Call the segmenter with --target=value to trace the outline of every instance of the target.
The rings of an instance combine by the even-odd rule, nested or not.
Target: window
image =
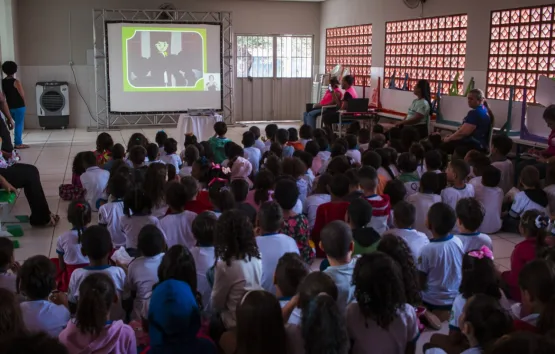
[[[312,75],[312,60],[313,48],[312,44],[313,40],[312,36],[290,36],[286,35],[278,36],[237,36],[237,78],[253,77],[262,78],[310,78]]]
[[[340,64],[349,69],[351,74],[355,77],[355,86],[370,86],[370,76],[372,45],[372,24],[361,25],[326,29],[326,73],[329,73],[336,65]]]
[[[462,93],[463,89],[467,32],[467,15],[458,15],[392,22],[386,22],[386,37],[384,87],[388,87],[391,77],[395,74],[397,88],[402,86],[408,73],[408,88],[412,89],[419,79],[425,79],[430,82],[432,93],[437,93],[439,84],[441,84],[441,93],[447,93],[455,77],[459,73],[458,84],[458,92]]]
[[[509,88],[515,87],[515,100],[522,100],[525,86],[527,90],[527,102],[535,102],[535,89],[538,75],[544,75],[550,77],[555,77],[555,51],[553,47],[555,36],[555,30],[553,14],[555,5],[543,6],[497,11],[491,12],[491,27],[486,92],[488,98],[509,100]]]

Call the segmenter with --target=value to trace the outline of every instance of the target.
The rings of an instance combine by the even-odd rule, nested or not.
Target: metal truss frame
[[[226,123],[233,124],[233,37],[231,12],[195,12],[179,10],[168,10],[156,9],[152,10],[136,9],[93,9],[94,72],[96,112],[90,119],[89,129],[96,130],[117,129],[127,127],[139,126],[144,127],[177,124],[179,113],[175,112],[154,113],[136,112],[129,114],[119,114],[111,113],[109,109],[108,65],[107,50],[108,46],[107,39],[107,23],[116,22],[158,23],[162,24],[175,23],[194,23],[217,24],[221,26],[221,47],[222,59],[221,63],[222,79],[222,115]]]

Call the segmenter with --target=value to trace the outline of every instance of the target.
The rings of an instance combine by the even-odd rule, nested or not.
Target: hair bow
[[[231,169],[227,167],[222,167],[221,170],[223,174],[227,175],[231,173]]]
[[[209,160],[204,156],[203,155],[200,159],[200,162],[202,166],[206,166],[204,165],[208,164]]]
[[[542,229],[548,227],[549,225],[549,217],[541,215],[537,215],[539,216],[535,219],[535,225],[538,229]]]
[[[472,251],[468,253],[469,255],[470,256],[475,258],[482,259],[485,257],[490,259],[493,260],[493,253],[487,246],[483,246],[478,250]]]
[[[212,162],[211,169],[221,169],[221,165],[220,164],[216,164]]]
[[[85,208],[84,204],[80,203],[77,203],[75,206],[80,209],[84,209]]]
[[[208,184],[209,187],[213,185],[214,183],[219,182],[225,183],[228,182],[224,179],[220,178],[213,178]]]

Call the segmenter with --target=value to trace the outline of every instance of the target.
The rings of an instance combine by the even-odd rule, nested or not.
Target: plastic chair
[[[322,128],[322,121],[323,115],[325,110],[332,108],[337,108],[337,106],[335,105],[327,105],[321,107],[321,113],[317,118],[316,123],[316,127],[318,128]]]

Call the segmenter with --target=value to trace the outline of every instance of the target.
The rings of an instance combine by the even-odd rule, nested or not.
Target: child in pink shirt
[[[79,289],[80,295],[75,319],[69,321],[66,328],[59,335],[60,342],[65,345],[70,353],[127,354],[136,354],[137,350],[135,334],[132,328],[121,321],[108,321],[110,310],[116,296],[115,285],[108,275],[101,273],[92,273],[82,282]]]

